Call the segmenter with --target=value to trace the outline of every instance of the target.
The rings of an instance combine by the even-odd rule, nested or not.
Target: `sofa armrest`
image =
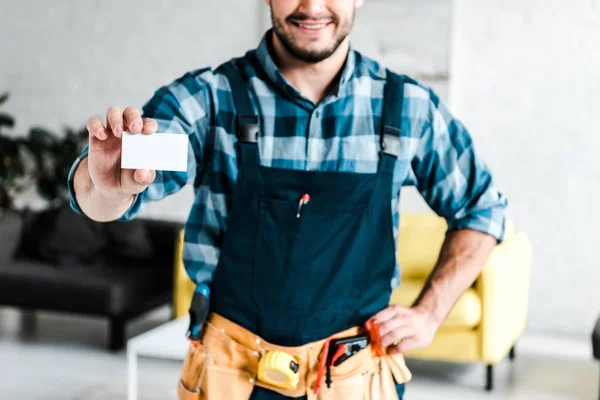
[[[499,361],[504,358],[516,341],[523,333],[526,327],[529,302],[530,281],[532,258],[532,244],[525,233],[519,232],[495,248],[476,282],[476,289],[481,299],[482,305],[482,320],[479,327],[481,340],[482,359],[491,364]]]
[[[595,325],[594,329],[592,333],[592,343],[593,355],[595,359],[600,360],[600,317],[599,317]]]
[[[173,314],[174,318],[179,318],[188,315],[193,293],[195,289],[195,284],[189,276],[184,266],[183,260],[184,232],[183,230],[180,231],[175,253],[173,301]]]

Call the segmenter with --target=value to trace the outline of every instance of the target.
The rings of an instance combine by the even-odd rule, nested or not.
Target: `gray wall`
[[[530,2],[507,1],[497,2],[460,1],[452,8],[452,0],[368,0],[357,16],[352,45],[395,69],[428,83],[464,117],[480,150],[496,172],[498,181],[511,200],[510,216],[531,233],[536,246],[530,329],[586,336],[600,299],[593,290],[600,277],[594,265],[593,229],[596,216],[589,214],[592,199],[586,196],[598,183],[593,154],[598,138],[591,138],[592,102],[583,86],[577,86],[577,96],[567,112],[559,112],[558,102],[550,98],[545,83],[558,68],[569,67],[571,56],[577,61],[598,61],[590,55],[588,60],[567,45],[571,25],[585,23],[580,34],[597,32],[598,20],[584,18],[583,4],[592,4],[591,0],[577,0],[580,9],[570,11],[568,20],[559,20],[561,0],[551,0],[552,8],[537,0]],[[160,85],[170,82],[189,70],[210,65],[214,66],[255,46],[270,23],[268,11],[263,1],[137,0],[80,0],[76,1],[2,0],[0,19],[0,92],[10,90],[12,98],[4,108],[18,117],[17,130],[24,131],[35,124],[59,131],[63,126],[82,127],[90,115],[103,115],[108,105],[141,106]],[[184,220],[192,201],[191,187],[143,210],[147,216]],[[554,58],[536,58],[551,50],[543,36],[522,43],[519,37],[537,30],[536,22],[560,43]],[[403,194],[403,212],[425,211],[429,209],[413,189]],[[507,69],[528,88],[523,94],[503,81],[491,84],[488,77],[500,78]],[[42,206],[32,193],[22,197],[21,205]],[[544,144],[535,159],[527,156],[538,143]],[[498,105],[512,118],[494,118]],[[595,73],[589,68],[581,81],[588,83]],[[560,61],[553,70],[545,67],[549,61]],[[516,22],[519,29],[502,41]],[[554,33],[547,19],[560,24]],[[579,110],[576,102],[585,102],[591,106]],[[579,130],[569,129],[571,121],[577,121]],[[572,66],[565,71],[581,73]],[[563,140],[566,133],[575,141]],[[564,85],[561,94],[570,91]],[[554,118],[543,119],[549,112]]]
[[[451,99],[455,113],[470,126],[479,149],[495,172],[496,179],[511,201],[510,214],[531,236],[534,246],[534,266],[531,289],[530,328],[589,336],[600,309],[600,268],[598,260],[598,228],[600,221],[597,206],[600,193],[600,161],[598,157],[600,116],[600,51],[600,2],[587,0],[557,0],[512,0],[489,2],[477,0],[458,0],[455,4],[453,24]]]

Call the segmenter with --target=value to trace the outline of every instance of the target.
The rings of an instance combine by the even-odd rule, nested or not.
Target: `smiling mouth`
[[[290,22],[297,27],[304,29],[313,30],[319,30],[324,28],[329,25],[332,21],[310,22],[291,20]]]

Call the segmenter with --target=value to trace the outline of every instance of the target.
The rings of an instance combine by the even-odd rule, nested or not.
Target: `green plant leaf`
[[[7,114],[2,113],[1,115],[0,113],[0,126],[5,126],[10,128],[14,127],[15,121],[15,119],[11,116]]]
[[[59,145],[59,141],[53,133],[41,127],[32,127],[29,132],[29,140],[34,143],[41,147],[48,148],[55,148]]]

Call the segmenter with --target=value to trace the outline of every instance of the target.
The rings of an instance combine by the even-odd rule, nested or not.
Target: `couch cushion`
[[[11,259],[15,253],[17,249],[22,230],[23,220],[19,212],[8,210],[0,210],[0,263],[4,263]]]
[[[73,211],[68,204],[58,207],[40,211],[32,211],[26,210],[23,214],[23,233],[15,256],[21,260],[36,261],[42,261],[58,267],[66,263],[77,263],[81,268],[90,264],[115,263],[149,263],[155,255],[152,242],[147,231],[147,223],[141,220],[102,222],[97,222],[90,219]]]
[[[156,296],[168,294],[172,289],[172,269],[171,265],[136,267],[120,264],[106,265],[91,265],[84,268],[77,266],[61,266],[61,268],[54,268],[43,263],[32,261],[16,261],[7,265],[0,266],[0,304],[84,313],[120,315],[142,302]]]
[[[479,297],[474,289],[468,289],[460,298],[440,328],[441,329],[471,329],[477,326],[481,320],[482,309],[481,308],[481,302]],[[419,280],[403,279],[399,287],[392,292],[391,304],[400,304],[406,306],[412,305],[420,293],[424,285],[425,280]]]
[[[433,213],[431,214],[407,214],[401,215],[398,238],[397,255],[400,265],[403,278],[422,278],[428,276],[436,262],[444,239],[447,227],[446,220]]]
[[[401,214],[400,219],[397,252],[397,256],[401,269],[402,277],[411,279],[426,278],[431,272],[437,261],[447,230],[447,223],[445,219],[433,213],[425,214]],[[515,235],[515,227],[513,221],[507,220],[505,227],[505,240],[508,240]]]

